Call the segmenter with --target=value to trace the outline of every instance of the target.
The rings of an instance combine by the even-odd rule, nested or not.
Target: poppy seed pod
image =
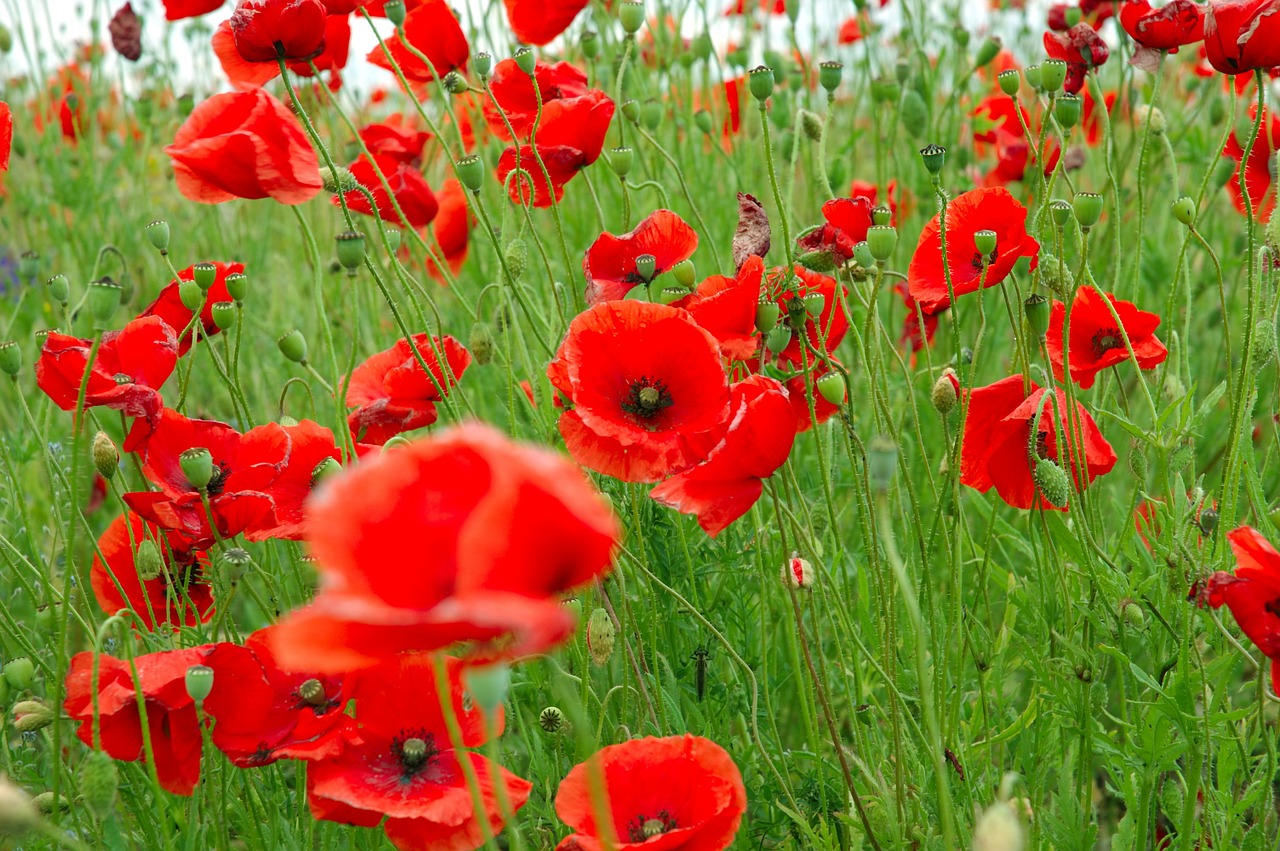
[[[387,0],[384,4],[384,16],[398,29],[403,26],[406,16],[406,6],[404,0]]]
[[[202,447],[192,447],[181,452],[179,456],[179,465],[190,486],[196,490],[201,491],[205,489],[213,477],[213,460],[209,449]]]
[[[134,557],[134,562],[138,577],[144,581],[151,581],[160,577],[163,573],[164,563],[163,557],[156,542],[150,539],[144,539],[139,542]]]
[[[1047,333],[1050,321],[1051,305],[1048,299],[1036,292],[1027,297],[1024,303],[1024,314],[1029,327],[1036,338],[1043,339]]]
[[[217,268],[213,263],[205,262],[201,262],[193,265],[192,270],[192,278],[197,285],[204,291],[208,290],[215,284],[217,273]]]
[[[1064,60],[1056,59],[1048,59],[1040,64],[1040,87],[1049,92],[1056,92],[1064,85],[1067,73],[1067,64]]]
[[[482,321],[477,321],[472,325],[467,346],[473,358],[478,365],[486,365],[492,361],[494,346],[494,340],[492,332],[488,324]]]
[[[366,250],[365,245],[365,238],[363,234],[355,231],[345,231],[335,236],[337,254],[339,261],[346,270],[353,272],[363,264]]]
[[[825,307],[826,301],[825,295],[819,292],[812,292],[807,294],[803,298],[803,305],[808,316],[813,319],[818,319],[821,315]]]
[[[325,457],[313,468],[310,480],[310,484],[313,489],[327,478],[342,471],[342,465],[333,457]]]
[[[193,313],[199,311],[204,302],[205,293],[194,280],[180,279],[178,287],[180,300],[183,306]]]
[[[651,132],[656,130],[661,123],[662,113],[662,104],[655,99],[648,99],[641,105],[640,112],[641,122],[645,128]]]
[[[844,65],[840,62],[836,61],[823,61],[819,67],[819,80],[821,85],[829,94],[834,92],[842,82]]]
[[[1218,525],[1219,517],[1218,511],[1210,505],[1203,508],[1197,518],[1197,524],[1204,535],[1212,535]]]
[[[587,30],[580,36],[580,42],[584,55],[589,59],[595,59],[599,54],[600,50],[600,46],[598,33],[593,30]]]
[[[886,225],[875,225],[867,230],[865,243],[868,250],[875,261],[883,263],[888,261],[896,248],[897,238],[896,228]]]
[[[442,82],[443,85],[448,92],[455,95],[460,95],[469,91],[469,84],[463,76],[455,70],[446,74]]]
[[[214,669],[204,665],[193,665],[187,669],[184,679],[185,687],[188,695],[199,707],[212,691],[214,680]]]
[[[648,282],[652,280],[656,273],[656,257],[652,254],[639,254],[634,260],[636,274],[644,281]]]
[[[769,66],[761,65],[748,72],[748,82],[750,91],[753,97],[758,103],[763,104],[772,94],[775,83],[773,70]]]
[[[791,557],[783,564],[781,575],[784,586],[794,590],[808,590],[814,584],[814,572],[811,564],[794,552]]]
[[[3,677],[9,687],[16,691],[24,691],[30,688],[34,679],[34,665],[28,657],[23,656],[12,659],[3,666]]]
[[[56,712],[42,700],[30,699],[17,702],[12,706],[13,724],[14,728],[20,733],[34,732],[46,727],[56,719]]]
[[[927,131],[929,123],[929,111],[928,106],[921,93],[914,89],[909,89],[903,96],[899,111],[899,115],[903,128],[913,137],[919,138]]]
[[[147,238],[152,245],[163,255],[167,254],[171,234],[169,224],[164,220],[155,220],[146,225],[144,231]]]
[[[548,706],[539,713],[539,718],[538,722],[541,729],[548,734],[554,734],[559,732],[564,729],[566,722],[564,714],[558,707],[552,706]]]
[[[776,302],[771,301],[761,301],[757,306],[756,310],[755,327],[760,333],[769,333],[777,325],[781,311]]]
[[[13,39],[12,32],[4,25],[0,23],[0,54],[7,54],[12,50],[13,44]]]
[[[978,253],[982,255],[984,265],[988,262],[990,257],[996,252],[998,236],[994,230],[984,229],[974,232],[974,245]]]
[[[705,134],[709,135],[713,128],[713,120],[711,114],[706,110],[700,110],[695,113],[694,117],[695,123],[700,130]]]
[[[65,305],[69,299],[70,291],[69,283],[65,275],[60,274],[51,277],[47,280],[46,285],[51,300],[56,303]]]
[[[21,253],[17,266],[17,273],[19,278],[26,280],[32,279],[38,274],[40,267],[40,259],[38,254],[33,251],[25,251]]]
[[[1083,10],[1078,6],[1068,6],[1064,11],[1064,24],[1069,29],[1074,27],[1080,23],[1083,17]]]
[[[628,147],[613,148],[607,160],[610,166],[616,175],[621,178],[625,178],[631,170],[634,160],[634,152],[632,148]]]
[[[1172,208],[1173,214],[1177,221],[1186,226],[1190,227],[1195,224],[1197,210],[1194,200],[1188,196],[1182,196],[1173,203]]]
[[[222,571],[231,582],[238,582],[243,576],[247,567],[251,562],[251,557],[247,551],[237,546],[223,551],[221,562]]]
[[[91,445],[91,454],[95,468],[99,475],[108,480],[112,479],[116,472],[120,458],[118,450],[111,438],[104,431],[98,431],[95,435]]]
[[[892,224],[893,214],[892,209],[885,205],[881,204],[873,207],[871,213],[872,221],[873,225],[880,226],[887,226]]]
[[[93,751],[87,755],[81,764],[77,780],[77,784],[81,800],[92,815],[100,821],[105,820],[114,811],[118,782],[118,769],[113,759],[102,751]]]
[[[292,329],[281,336],[277,341],[278,348],[287,359],[295,363],[301,364],[305,363],[307,356],[307,346],[305,338],[298,329]]]
[[[696,271],[694,265],[691,260],[685,259],[672,267],[670,271],[678,284],[688,290],[693,290],[696,280]]]
[[[854,247],[852,256],[857,265],[865,269],[869,269],[875,265],[876,261],[866,240],[857,243]]]
[[[242,303],[247,296],[248,277],[242,272],[234,272],[227,275],[224,280],[224,284],[230,297],[238,304]]]
[[[16,377],[21,370],[23,363],[22,352],[16,341],[0,341],[0,370],[11,377]]]
[[[665,305],[669,305],[689,296],[689,289],[679,286],[663,287],[658,294],[657,302]]]
[[[1042,82],[1041,67],[1038,63],[1026,67],[1023,72],[1026,81],[1033,90],[1042,91]]]
[[[829,372],[816,380],[816,387],[822,398],[833,405],[841,405],[845,401],[846,393],[846,383],[843,375],[837,372]]]
[[[528,75],[532,76],[536,70],[537,58],[535,51],[531,47],[523,46],[518,49],[513,56],[514,61],[519,69]]]
[[[471,155],[456,161],[456,172],[459,180],[466,189],[474,193],[479,191],[482,187],[485,171],[484,163],[479,155]]]
[[[1015,97],[1018,93],[1021,83],[1021,76],[1016,69],[1008,69],[1000,73],[997,78],[1000,89],[1006,95],[1010,97]]]
[[[792,335],[791,328],[785,324],[779,324],[767,333],[766,340],[766,346],[771,352],[778,353],[786,349],[790,342]]]
[[[923,148],[919,152],[926,170],[932,175],[937,175],[945,165],[947,152],[945,148],[939,145],[931,144]]]
[[[1070,203],[1060,199],[1049,202],[1049,209],[1050,215],[1056,227],[1060,230],[1065,228],[1073,212],[1072,207]]]
[[[874,101],[881,103],[889,103],[896,102],[899,98],[901,94],[901,88],[899,83],[895,80],[891,78],[875,78],[871,84],[871,92]]]
[[[882,493],[886,491],[895,471],[897,459],[897,445],[893,438],[885,434],[879,434],[870,441],[867,448],[867,462],[869,479],[873,489],[878,493]]]
[[[629,99],[623,103],[620,110],[625,118],[633,124],[638,124],[640,117],[640,109],[639,102],[634,99]]]
[[[1099,194],[1082,192],[1075,195],[1072,204],[1075,216],[1082,228],[1090,228],[1098,222],[1103,210],[1103,197]]]
[[[221,301],[212,305],[210,309],[212,319],[215,326],[220,330],[226,331],[235,324],[237,312],[234,302],[228,301]]]
[[[613,653],[616,635],[613,623],[606,610],[602,608],[596,608],[593,612],[588,622],[586,635],[589,654],[594,664],[598,666],[603,666],[607,664]]]
[[[1071,129],[1079,123],[1082,113],[1082,100],[1077,95],[1066,93],[1056,99],[1054,106],[1054,116],[1063,129]]]
[[[121,304],[122,286],[109,279],[105,278],[100,280],[90,282],[88,289],[88,301],[90,312],[94,319],[97,327],[101,329],[107,327]]]
[[[644,3],[633,0],[622,3],[619,9],[619,19],[625,32],[629,35],[633,35],[644,25],[645,13]]]
[[[492,69],[492,55],[484,51],[475,53],[472,60],[472,66],[477,74],[482,80],[489,76]]]
[[[979,47],[974,60],[974,68],[981,68],[991,63],[999,54],[1003,47],[1002,41],[997,36],[988,36]]]
[[[1066,473],[1054,462],[1046,458],[1041,458],[1036,461],[1032,476],[1034,482],[1040,493],[1049,504],[1060,508],[1066,506],[1069,498],[1070,484]]]

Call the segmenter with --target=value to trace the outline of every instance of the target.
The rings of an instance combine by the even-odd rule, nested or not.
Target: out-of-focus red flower
[[[216,10],[224,4],[225,0],[162,0],[165,10],[165,16],[168,21],[175,21],[187,18],[200,16]]]
[[[861,40],[864,35],[861,23],[856,15],[848,18],[843,22],[838,31],[837,42],[842,45],[853,44]]]
[[[1211,0],[1205,13],[1204,28],[1204,41],[1207,60],[1217,71],[1232,75],[1280,66],[1280,0]]]
[[[475,849],[484,844],[485,823],[490,834],[501,833],[503,820],[495,788],[500,781],[512,811],[522,808],[533,785],[479,754],[453,748],[441,704],[450,701],[466,747],[478,747],[487,740],[481,707],[465,702],[460,661],[446,658],[450,694],[439,695],[433,657],[415,654],[393,660],[362,677],[355,692],[359,741],[334,757],[312,764],[307,776],[310,807],[314,818],[371,827],[381,823],[391,844],[398,849]],[[465,760],[478,779],[482,810],[478,813],[461,763]],[[493,722],[500,734],[504,719],[500,709]]]
[[[786,14],[786,0],[758,0],[757,7],[765,13],[777,15]],[[725,8],[724,17],[740,16],[748,14],[748,0],[731,0],[730,5]]]
[[[162,788],[176,795],[191,795],[199,780],[203,742],[196,708],[185,687],[187,669],[201,663],[204,648],[193,648],[138,655],[134,661],[138,677],[136,686],[128,662],[105,654],[99,655],[96,680],[94,674],[94,652],[79,652],[71,660],[65,684],[64,710],[72,720],[81,722],[76,735],[92,747],[96,693],[102,750],[115,759],[131,762],[146,758],[138,693],[142,693],[155,769]]]
[[[305,61],[318,55],[323,50],[327,10],[322,0],[239,0],[229,22],[235,45],[242,58],[247,61],[277,63],[278,59]]]
[[[695,231],[673,211],[661,209],[650,214],[631,231],[619,236],[604,232],[594,241],[585,254],[583,268],[587,283],[586,296],[588,304],[594,305],[604,301],[621,299],[634,287],[648,282],[637,272],[636,258],[648,254],[655,259],[654,278],[692,256],[698,245],[698,237]]]
[[[701,460],[698,444],[704,434],[721,428],[729,415],[729,388],[716,337],[696,323],[689,312],[660,304],[628,300],[603,302],[576,317],[547,372],[553,385],[575,406],[560,416],[559,429],[573,458],[585,467],[627,482],[656,482]]]
[[[990,385],[969,391],[969,405],[962,446],[961,483],[985,493],[993,487],[1004,501],[1012,507],[1025,509],[1038,508],[1065,510],[1066,506],[1054,506],[1046,499],[1033,479],[1029,450],[1034,450],[1034,457],[1058,464],[1058,435],[1068,433],[1068,404],[1065,392],[1059,388],[1044,406],[1036,439],[1031,441],[1031,424],[1046,392],[1032,382],[1030,395],[1024,394],[1023,376],[1014,375]],[[1078,459],[1071,447],[1063,447],[1063,459],[1070,471],[1068,477],[1077,492],[1084,491],[1093,479],[1110,471],[1118,458],[1083,405],[1077,402],[1074,420],[1079,426],[1081,434],[1074,441],[1083,445],[1084,459]]]
[[[503,0],[509,22],[514,35],[521,43],[540,46],[548,43],[564,32],[577,16],[588,4],[589,0]]]
[[[699,325],[714,335],[719,342],[722,354],[726,360],[748,360],[756,354],[759,346],[758,332],[755,326],[756,313],[762,289],[764,268],[762,259],[752,254],[742,266],[735,277],[713,275],[701,282],[693,293],[673,303],[671,306],[686,309]]]
[[[1100,113],[1089,89],[1085,88],[1079,93],[1082,100],[1082,118],[1081,125],[1085,135],[1085,143],[1091,146],[1096,145],[1102,140],[1102,118]],[[1114,91],[1104,92],[1104,100],[1106,112],[1109,117],[1113,115],[1118,98],[1118,93]]]
[[[1076,292],[1071,313],[1070,341],[1068,346],[1071,364],[1071,376],[1084,390],[1092,387],[1097,374],[1108,367],[1130,359],[1123,334],[1128,335],[1140,369],[1151,369],[1163,362],[1167,356],[1167,349],[1154,334],[1161,320],[1157,314],[1140,310],[1133,303],[1116,299],[1113,295],[1101,293],[1092,286],[1081,286]],[[1064,303],[1055,300],[1052,307],[1050,324],[1045,343],[1055,376],[1061,382],[1064,377],[1064,325],[1066,310]],[[1110,302],[1124,329],[1122,333],[1104,299]]]
[[[619,530],[607,506],[581,473],[561,457],[543,449],[514,443],[487,427],[468,424],[364,460],[348,473],[330,480],[309,505],[309,540],[321,578],[321,590],[312,604],[287,616],[274,636],[274,648],[282,666],[318,672],[335,672],[366,667],[405,651],[429,651],[468,641],[477,652],[499,651],[513,656],[544,651],[571,633],[575,618],[559,601],[560,593],[597,579],[609,569]]]
[[[851,183],[848,194],[850,198],[865,198],[869,200],[873,207],[877,205],[879,196],[879,188],[873,183],[855,179]],[[891,210],[891,223],[897,221],[900,195],[896,180],[891,180],[887,183],[885,205]],[[904,202],[903,214],[908,216],[911,207]]]
[[[1153,9],[1149,0],[1128,0],[1120,7],[1119,20],[1126,33],[1143,47],[1176,53],[1180,47],[1200,41],[1204,38],[1204,6],[1192,0],[1172,0],[1162,7]]]
[[[272,651],[270,637],[276,627],[267,627],[248,636],[243,645],[219,643],[208,649],[204,663],[214,670],[214,688],[204,702],[204,709],[216,722],[212,736],[213,744],[241,768],[263,766],[281,759],[317,760],[335,757],[353,737],[355,722],[344,712],[354,690],[350,679],[281,670]]]
[[[785,389],[774,379],[754,374],[731,387],[730,418],[723,435],[700,463],[669,478],[650,492],[652,498],[683,513],[696,515],[700,525],[712,538],[748,511],[764,491],[762,482],[787,460],[796,434],[797,419]]]
[[[471,354],[453,337],[434,338],[424,333],[413,336],[413,349],[404,338],[387,350],[371,356],[352,372],[346,399],[347,405],[357,409],[349,415],[348,422],[352,434],[359,442],[380,445],[400,433],[433,424],[437,418],[435,403],[443,399],[458,382],[471,362]],[[419,356],[430,370],[430,376],[424,371]]]
[[[975,107],[971,114],[973,121],[973,138],[975,142],[992,143],[997,142],[997,133],[1002,130],[1017,136],[1023,136],[1023,121],[1029,127],[1032,122],[1029,112],[1010,97],[1000,94],[986,97]]]
[[[1272,661],[1271,676],[1273,691],[1280,696],[1280,554],[1255,528],[1244,526],[1230,532],[1228,539],[1237,564],[1234,574],[1221,571],[1215,572],[1204,584],[1204,601],[1214,608],[1227,604],[1241,629],[1258,648]]]
[[[428,132],[419,130],[407,119],[398,113],[379,123],[368,124],[359,131],[359,136],[371,153],[389,157],[411,164],[421,158],[425,145],[433,136]]]
[[[261,89],[215,95],[196,107],[165,150],[173,161],[179,189],[187,199],[202,203],[221,203],[235,198],[254,199],[270,197],[284,204],[301,204],[313,198],[322,188],[316,153],[307,140],[303,128],[286,106]]]
[[[1020,131],[1016,135],[999,129],[994,132],[996,165],[983,176],[980,186],[985,187],[999,187],[1024,179],[1029,165],[1035,161],[1035,153],[1031,141]],[[1057,144],[1051,140],[1046,145],[1043,174],[1048,177],[1057,166],[1061,157],[1061,150]]]
[[[613,834],[619,842],[608,846],[623,851],[642,848],[666,851],[720,851],[732,845],[746,807],[746,793],[740,772],[726,751],[710,740],[688,734],[672,737],[635,739],[601,749],[586,762],[576,765],[560,784],[555,801],[556,814],[575,831],[557,846],[557,851],[602,851],[605,847],[593,804],[593,773],[601,772],[608,795]]]
[[[223,21],[212,36],[212,47],[224,72],[237,90],[245,90],[261,86],[279,75],[279,64],[275,61],[249,61],[242,56],[237,48],[230,21]],[[346,67],[349,56],[351,30],[349,16],[330,13],[325,20],[322,52],[308,59],[287,61],[289,71],[304,77],[313,77],[312,63],[319,72],[331,71],[331,88],[336,90],[340,84],[339,70]]]
[[[527,144],[504,149],[496,169],[498,180],[505,182],[517,165],[529,174],[534,186],[532,204],[537,207],[546,207],[562,198],[564,187],[578,172],[598,159],[615,109],[613,101],[600,90],[590,90],[581,97],[554,101],[546,106],[537,130],[536,147],[541,166],[534,154],[534,147]],[[527,180],[513,178],[508,193],[513,202],[523,204],[530,200]]]
[[[0,171],[8,171],[10,162],[13,130],[13,123],[11,109],[7,103],[0,101]]]
[[[408,81],[428,82],[453,70],[466,67],[470,52],[468,42],[456,17],[445,0],[427,0],[408,13],[400,32],[383,41],[394,62]],[[387,70],[393,70],[393,65],[380,45],[371,50],[367,57],[369,62]],[[424,62],[402,42],[406,41],[429,61]]]
[[[1264,107],[1259,133],[1247,162],[1244,161],[1244,141],[1233,130],[1222,153],[1236,162],[1237,166],[1235,174],[1227,183],[1227,189],[1234,205],[1242,213],[1246,212],[1244,197],[1240,187],[1240,173],[1243,168],[1251,205],[1257,218],[1263,221],[1270,219],[1276,203],[1275,181],[1272,169],[1275,152],[1280,144],[1280,120]],[[1256,119],[1258,109],[1256,105],[1250,107],[1250,117]]]
[[[1078,8],[1081,13],[1081,19],[1096,29],[1100,28],[1102,23],[1114,16],[1116,7],[1122,0],[1079,0],[1077,4],[1056,3],[1049,7],[1047,15],[1047,24],[1050,30],[1065,31],[1069,29],[1066,17],[1067,9]],[[1022,8],[1023,4],[1019,3],[1017,8]]]
[[[498,106],[488,100],[484,105],[484,115],[490,130],[501,138],[511,140],[507,127],[508,122],[518,139],[526,140],[537,116],[539,94],[544,110],[549,104],[562,100],[572,100],[586,95],[589,90],[585,72],[568,62],[549,63],[538,60],[532,77],[519,68],[514,59],[504,59],[495,66],[489,87]]]
[[[173,329],[159,317],[151,316],[131,320],[123,329],[104,333],[91,367],[87,364],[94,342],[55,332],[47,336],[35,368],[38,386],[64,411],[75,411],[81,387],[85,385],[84,408],[102,406],[123,412],[126,416],[156,421],[163,406],[159,389],[173,372],[178,356],[178,343]]]
[[[369,190],[373,197],[374,205],[358,189],[346,193],[345,200],[350,209],[369,215],[374,215],[374,207],[380,218],[397,226],[419,230],[430,224],[437,214],[439,204],[427,181],[417,169],[394,157],[375,154],[372,159],[363,154],[350,166],[350,171],[357,183]],[[384,178],[391,190],[390,195],[383,184]],[[339,203],[335,196],[333,204]]]
[[[825,224],[796,242],[803,252],[826,251],[839,263],[845,262],[852,257],[855,246],[866,238],[867,232],[873,224],[872,213],[874,202],[866,197],[836,198],[825,202],[822,208]]]
[[[128,512],[114,519],[97,542],[102,558],[95,556],[90,573],[90,583],[96,599],[103,611],[110,615],[126,609],[133,610],[149,631],[165,625],[174,629],[208,621],[215,611],[211,586],[205,574],[210,563],[207,554],[192,548],[189,541],[176,532],[164,531],[133,513]],[[144,579],[139,575],[136,554],[145,541],[150,541],[162,559],[162,569],[157,577]]]
[[[1104,64],[1109,57],[1109,49],[1095,29],[1087,23],[1080,23],[1063,33],[1050,31],[1044,34],[1043,43],[1049,58],[1066,61],[1068,67],[1063,89],[1069,93],[1078,93],[1084,85],[1085,76],[1087,72]]]
[[[981,282],[988,288],[1004,281],[1020,257],[1029,257],[1033,270],[1038,262],[1039,244],[1025,230],[1027,211],[1005,188],[981,188],[958,195],[947,205],[947,257],[955,296],[977,291]],[[910,295],[919,302],[926,313],[936,314],[951,304],[943,264],[939,215],[935,215],[923,230],[908,269]],[[990,257],[984,258],[974,245],[974,234],[981,230],[991,230],[997,233],[997,247]]]
[[[194,343],[194,329],[188,330],[194,313],[182,303],[179,291],[181,281],[194,281],[194,265],[180,271],[177,278],[166,285],[154,301],[142,312],[141,317],[157,317],[162,320],[178,334],[178,355],[185,355]],[[240,263],[225,263],[215,260],[215,281],[207,293],[206,302],[201,311],[200,339],[217,334],[219,330],[212,317],[212,305],[218,302],[231,300],[226,283],[228,275],[243,274],[245,266]]]
[[[468,255],[468,244],[471,220],[465,191],[456,178],[448,178],[437,195],[439,202],[439,211],[434,221],[433,232],[442,254],[441,258],[456,276]],[[443,280],[442,272],[428,260],[428,272],[437,278]]]

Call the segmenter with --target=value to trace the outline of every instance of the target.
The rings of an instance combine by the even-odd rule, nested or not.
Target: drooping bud
[[[763,104],[772,94],[775,83],[773,71],[769,66],[761,65],[748,72],[748,80],[750,92],[758,103]]]
[[[3,676],[9,687],[18,692],[24,691],[30,688],[34,679],[34,665],[30,658],[24,656],[12,659],[3,666]]]
[[[548,734],[555,734],[565,729],[566,721],[564,714],[558,707],[553,706],[549,706],[540,711],[538,723],[541,729]]]
[[[937,411],[944,417],[954,410],[959,400],[960,386],[956,371],[950,367],[946,367],[932,387],[931,394],[931,401]]]
[[[77,780],[81,800],[90,813],[99,821],[107,819],[114,810],[118,784],[118,770],[114,760],[102,751],[93,751],[87,755],[81,764]]]
[[[478,365],[486,365],[492,361],[494,349],[494,337],[488,324],[482,321],[477,321],[472,325],[467,346],[471,353],[473,358]]]
[[[1046,458],[1039,458],[1036,463],[1032,477],[1040,493],[1049,504],[1060,508],[1066,506],[1069,498],[1070,490],[1070,484],[1066,473],[1054,462]]]
[[[305,338],[298,329],[292,329],[278,338],[277,344],[280,351],[289,361],[303,365],[307,358],[307,346]]]
[[[629,35],[633,35],[644,25],[645,13],[644,3],[628,0],[619,6],[619,19],[625,32]]]
[[[1163,112],[1155,106],[1143,104],[1133,110],[1134,117],[1139,126],[1148,128],[1151,133],[1157,136],[1163,134],[1167,128],[1167,123]]]
[[[796,552],[784,563],[781,572],[781,576],[784,586],[794,590],[806,590],[812,587],[815,578],[812,566],[808,561],[800,557]]]
[[[895,228],[885,225],[875,225],[868,229],[866,236],[866,246],[873,259],[880,263],[888,262],[896,247],[897,233]]]
[[[1008,69],[1000,73],[997,78],[1001,91],[1006,95],[1010,97],[1015,97],[1019,90],[1021,83],[1021,77],[1019,73],[1016,69]]]
[[[906,132],[914,138],[921,138],[929,128],[929,108],[922,94],[913,88],[907,90],[902,99],[899,111],[899,118]]]
[[[182,451],[179,456],[179,464],[182,471],[192,488],[198,491],[204,490],[212,479],[213,475],[213,460],[209,449],[202,447],[194,447]]]
[[[615,641],[615,627],[606,610],[602,608],[598,608],[593,611],[588,623],[586,635],[589,655],[596,666],[603,666],[607,664],[613,653]]]
[[[1090,228],[1096,224],[1100,218],[1103,210],[1103,197],[1098,193],[1076,193],[1073,202],[1073,209],[1077,220],[1082,228]]]
[[[1048,59],[1040,64],[1040,85],[1046,92],[1057,92],[1064,84],[1067,72],[1067,64],[1064,60],[1054,59]]]
[[[504,253],[504,258],[508,272],[513,279],[521,279],[528,266],[528,250],[527,245],[523,239],[515,238],[508,244]]]
[[[214,669],[204,665],[193,665],[186,670],[185,677],[185,685],[188,696],[200,707],[212,691],[214,683]]]
[[[474,193],[479,191],[482,187],[485,173],[485,166],[479,155],[470,155],[458,160],[456,164],[456,172],[460,183],[468,190]]]
[[[0,341],[0,371],[11,377],[16,377],[22,368],[23,360],[21,349],[15,341]]]
[[[342,266],[351,273],[363,265],[366,253],[365,237],[362,233],[351,231],[344,231],[336,236],[336,247],[338,259]]]
[[[138,542],[138,547],[134,557],[135,568],[139,578],[143,581],[151,581],[160,577],[163,573],[164,563],[163,557],[156,542],[148,538]]]
[[[38,699],[29,699],[16,702],[12,707],[13,727],[20,733],[34,732],[46,727],[56,719],[56,713],[53,708],[43,701]]]
[[[96,471],[105,479],[109,480],[113,478],[117,470],[120,458],[118,450],[111,438],[104,431],[98,431],[95,435],[91,445],[91,454]]]
[[[846,383],[844,377],[838,372],[833,371],[821,376],[816,382],[816,387],[822,398],[832,405],[840,405],[845,401],[846,393]]]
[[[112,318],[121,304],[122,287],[110,279],[104,278],[99,280],[90,282],[88,289],[88,304],[97,328],[101,329],[109,327]]]
[[[170,228],[167,221],[161,219],[150,222],[144,229],[148,241],[163,255],[167,255],[171,237]]]
[[[1023,829],[1017,814],[1011,805],[1003,801],[998,801],[983,812],[974,827],[973,840],[973,851],[1023,851],[1024,845]]]
[[[920,154],[924,165],[928,172],[932,175],[938,175],[946,163],[946,148],[935,144],[931,144],[920,150]]]
[[[70,804],[64,796],[60,800],[55,798],[51,791],[45,791],[35,796],[32,801],[39,813],[43,815],[47,815],[51,814],[56,810],[62,812],[67,812],[70,808]]]
[[[824,130],[822,118],[816,114],[808,110],[801,109],[799,113],[800,127],[802,132],[811,142],[816,143],[821,142]]]

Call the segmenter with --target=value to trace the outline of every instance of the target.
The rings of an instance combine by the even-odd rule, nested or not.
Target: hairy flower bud
[[[24,691],[30,688],[34,680],[34,665],[30,658],[24,656],[12,659],[3,666],[3,676],[9,687],[18,692]]]
[[[931,401],[937,411],[944,417],[954,410],[959,400],[960,386],[956,371],[950,367],[946,367],[933,386],[931,393]]]
[[[815,579],[812,564],[794,552],[791,557],[782,565],[781,578],[784,586],[794,590],[806,590],[812,587]]]
[[[99,821],[106,820],[114,810],[118,784],[118,770],[114,761],[105,752],[93,751],[87,755],[81,764],[77,780],[81,800],[90,813]]]
[[[118,450],[109,436],[104,431],[99,431],[95,434],[91,447],[91,454],[96,471],[105,479],[110,480],[116,473],[120,458]]]
[[[46,727],[56,719],[56,711],[41,699],[31,699],[16,702],[12,708],[13,726],[20,733],[34,732]]]
[[[589,655],[596,666],[603,666],[607,664],[613,653],[615,641],[615,627],[606,610],[602,608],[597,608],[592,613],[588,622],[586,635]]]
[[[1070,492],[1070,484],[1066,473],[1054,462],[1046,458],[1037,459],[1033,472],[1032,478],[1040,493],[1049,504],[1060,508],[1067,505]]]

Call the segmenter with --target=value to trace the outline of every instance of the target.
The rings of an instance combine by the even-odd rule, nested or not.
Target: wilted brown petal
[[[754,196],[746,193],[738,193],[739,219],[732,246],[735,269],[739,270],[751,255],[763,257],[768,253],[771,244],[770,225],[764,208]]]
[[[113,47],[123,57],[134,62],[138,61],[142,54],[141,35],[141,22],[132,8],[131,3],[127,2],[115,14],[109,24],[109,30]]]

